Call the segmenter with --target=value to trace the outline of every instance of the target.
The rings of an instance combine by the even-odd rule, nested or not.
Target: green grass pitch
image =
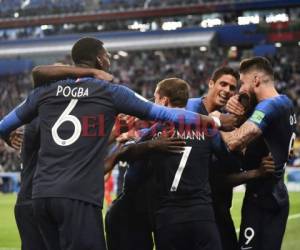
[[[14,218],[14,214],[13,210],[16,198],[16,195],[11,194],[7,195],[0,194],[0,250],[20,250],[20,241],[15,222]],[[300,192],[290,192],[290,214],[288,222],[283,245],[282,250],[295,250],[299,249],[300,241],[299,233],[300,229]],[[235,193],[234,198],[232,210],[232,215],[235,222],[236,227],[240,226],[239,225],[240,219],[240,212],[241,204],[243,197],[243,193]]]

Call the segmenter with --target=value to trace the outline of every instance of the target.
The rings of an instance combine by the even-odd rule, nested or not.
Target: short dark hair
[[[238,71],[237,71],[230,67],[226,66],[222,66],[218,68],[213,72],[213,73],[211,77],[211,80],[215,82],[221,77],[224,75],[232,75],[238,82],[239,78],[239,74]]]
[[[157,90],[160,96],[162,97],[167,96],[170,100],[171,105],[177,107],[185,107],[187,103],[189,96],[189,84],[185,81],[181,79],[177,78],[168,78],[161,81],[157,84]]]
[[[71,54],[72,56],[72,60],[73,60],[75,64],[89,63],[94,65],[96,61],[96,58],[100,51],[104,49],[103,44],[103,42],[95,38],[91,37],[85,37],[80,39],[73,45]]]
[[[248,59],[244,59],[240,64],[240,73],[246,73],[250,71],[251,70],[256,70],[263,71],[270,76],[274,78],[274,72],[271,63],[267,58],[258,56],[257,57],[253,57]]]

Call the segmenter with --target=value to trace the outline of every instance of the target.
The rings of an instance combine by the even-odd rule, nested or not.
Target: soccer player
[[[213,204],[214,211],[219,232],[221,237],[223,250],[234,250],[238,248],[238,242],[233,221],[231,217],[230,209],[232,202],[232,185],[226,183],[226,177],[231,173],[240,171],[239,164],[235,164],[225,167],[223,162],[219,160],[214,156],[209,167],[209,173]],[[239,77],[239,73],[229,67],[225,66],[218,68],[214,71],[208,84],[209,87],[207,95],[203,97],[189,99],[186,109],[202,114],[207,114],[217,110],[222,111],[230,98],[236,93]]]
[[[266,58],[260,57],[255,57],[241,61],[240,68],[240,76],[241,84],[240,93],[245,93],[256,99],[258,103],[249,119],[239,128],[229,133],[221,133],[230,150],[243,150],[253,141],[262,136],[275,162],[275,173],[269,180],[248,186],[243,206],[242,217],[242,221],[240,233],[240,245],[241,249],[269,249],[275,250],[280,249],[288,216],[289,204],[287,191],[283,181],[285,168],[295,139],[296,118],[291,100],[286,95],[279,95],[274,86],[274,75],[272,67],[270,63]],[[248,165],[248,162],[254,157],[249,157],[244,164]],[[238,107],[238,105],[236,101],[237,97],[235,97],[235,102]]]
[[[222,244],[222,248],[225,250],[231,250],[238,249],[238,242],[233,221],[231,217],[230,209],[232,203],[233,187],[250,181],[254,179],[260,179],[270,174],[273,170],[272,162],[268,157],[261,162],[250,164],[251,170],[241,172],[242,166],[242,158],[238,153],[235,157],[237,159],[236,163],[225,167],[223,162],[214,157],[210,164],[209,171],[210,183],[212,194],[213,205],[216,221],[221,238]],[[207,95],[203,97],[189,99],[187,106],[187,109],[198,113],[205,114],[218,110],[224,110],[228,100],[236,94],[239,75],[236,71],[229,67],[225,66],[216,69],[212,75],[209,84],[209,89]],[[244,115],[245,109],[244,107],[235,106],[234,113],[238,116]],[[250,104],[248,99],[242,102],[248,109]]]
[[[40,119],[36,118],[29,124],[25,126],[23,144],[21,154],[22,163],[20,191],[19,191],[15,208],[15,217],[19,232],[21,240],[22,246],[21,245],[22,250],[34,250],[47,249],[44,242],[35,217],[34,218],[32,203],[32,182],[34,174],[36,169],[40,140],[39,133],[39,120]]]
[[[168,140],[150,140],[152,136],[151,132],[147,132],[137,144],[129,144],[129,146],[122,148],[118,155],[118,159],[129,161],[129,167],[125,175],[123,190],[120,196],[114,201],[112,206],[106,214],[106,230],[108,250],[114,250],[121,249],[126,250],[153,249],[153,239],[152,234],[155,233],[153,212],[156,202],[156,191],[153,170],[148,163],[153,153],[158,152],[166,153],[169,152],[177,152],[182,149],[183,144],[175,145],[176,142],[180,143],[182,141],[172,140],[167,145]],[[187,99],[187,84],[182,80],[175,78],[163,80],[169,85],[170,91],[165,95],[172,100],[176,100]]]
[[[83,78],[76,81],[72,80],[64,80],[34,90],[23,103],[5,117],[0,123],[0,134],[2,138],[7,139],[10,132],[21,125],[29,122],[39,115],[40,123],[40,148],[37,168],[33,182],[33,192],[32,192],[34,212],[37,217],[38,223],[48,249],[105,249],[101,210],[103,198],[103,155],[109,134],[118,113],[126,113],[142,118],[154,120],[170,120],[178,123],[180,116],[184,116],[185,122],[196,123],[200,117],[202,125],[221,123],[217,119],[198,115],[181,110],[169,109],[153,105],[125,87],[90,78]],[[97,68],[107,71],[110,64],[109,55],[103,47],[103,43],[93,38],[83,38],[76,42],[72,49],[72,57],[76,65],[82,65],[89,68]],[[232,126],[234,118],[222,116],[224,129]]]

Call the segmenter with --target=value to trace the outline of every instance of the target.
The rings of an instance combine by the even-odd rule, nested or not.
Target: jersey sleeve
[[[264,134],[267,129],[274,120],[275,120],[278,113],[275,108],[273,103],[272,100],[266,100],[256,105],[255,109],[252,114],[248,120],[249,121],[255,124],[259,127],[263,134]]]
[[[22,125],[27,123],[34,119],[37,116],[38,112],[38,98],[40,91],[36,89],[19,105],[4,117],[0,122],[0,137],[6,140],[11,132],[16,129]]]
[[[119,113],[123,113],[135,116],[141,119],[151,120],[158,121],[169,121],[179,124],[180,122],[184,122],[184,124],[199,124],[200,120],[200,115],[196,113],[177,108],[168,108],[163,106],[157,105],[147,100],[143,97],[126,87],[119,85],[112,84],[110,88],[111,95],[113,99],[113,102]]]

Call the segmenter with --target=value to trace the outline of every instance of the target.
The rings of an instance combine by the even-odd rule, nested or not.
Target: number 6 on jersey
[[[80,136],[82,128],[79,120],[76,116],[72,115],[70,115],[71,112],[75,107],[78,101],[78,99],[71,99],[70,103],[69,104],[61,115],[55,123],[53,127],[52,128],[52,136],[56,144],[57,144],[61,146],[68,146],[74,143]],[[63,123],[68,121],[72,123],[74,126],[74,131],[71,137],[70,138],[65,140],[61,138],[58,134],[58,129]]]
[[[192,147],[188,146],[189,147],[185,147],[183,154],[174,178],[170,191],[172,192],[176,192],[181,178],[182,174],[187,162],[189,156],[192,149]]]

